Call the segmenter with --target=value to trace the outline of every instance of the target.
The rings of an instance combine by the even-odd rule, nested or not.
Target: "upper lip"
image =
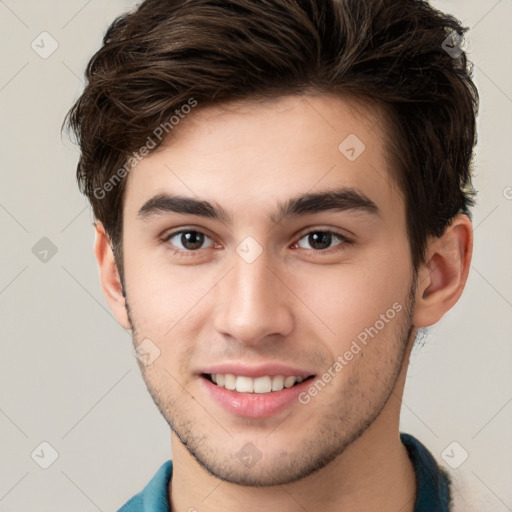
[[[278,363],[268,363],[255,366],[251,366],[240,363],[229,363],[227,362],[205,367],[199,370],[199,373],[204,374],[232,374],[236,376],[245,376],[255,378],[266,376],[285,376],[283,377],[293,376],[305,378],[315,375],[315,372],[294,367]]]

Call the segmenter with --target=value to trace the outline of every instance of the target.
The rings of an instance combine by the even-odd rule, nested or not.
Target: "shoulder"
[[[449,475],[442,466],[439,465],[434,457],[430,452],[420,441],[410,434],[400,433],[400,438],[407,450],[410,459],[414,467],[417,485],[417,491],[414,512],[425,512],[433,510],[446,512],[452,511],[451,480]]]
[[[400,433],[400,437],[405,446],[414,465],[419,482],[419,490],[426,496],[434,494],[447,497],[440,500],[450,512],[481,512],[485,510],[501,510],[504,506],[499,496],[506,496],[510,488],[510,483],[504,474],[494,479],[492,491],[479,475],[480,471],[472,471],[470,459],[462,465],[453,468],[443,463],[441,456],[435,456],[416,438],[408,434]],[[421,508],[423,498],[421,497],[418,504]],[[430,486],[430,491],[424,491]],[[446,496],[445,489],[450,495]]]
[[[155,474],[142,490],[126,502],[117,512],[169,512],[170,508],[167,491],[170,480],[172,476],[172,460],[169,460],[162,464]]]
[[[505,510],[503,498],[510,496],[510,484],[509,475],[505,472],[494,474],[492,479],[485,475],[482,466],[473,465],[474,470],[472,469],[470,460],[468,465],[462,466],[456,469],[448,469],[452,482],[452,486],[453,512],[476,512]]]

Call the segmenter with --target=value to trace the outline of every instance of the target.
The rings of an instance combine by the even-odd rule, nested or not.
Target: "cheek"
[[[127,294],[130,310],[138,331],[148,337],[150,333],[154,336],[162,337],[162,331],[167,323],[167,330],[171,327],[174,316],[183,300],[183,285],[179,279],[180,274],[171,272],[170,266],[144,255],[144,251],[132,248],[127,244],[124,263]]]
[[[367,328],[375,324],[384,315],[388,318],[397,319],[396,310],[405,310],[410,283],[408,252],[404,251],[381,251],[378,257],[376,251],[368,261],[331,267],[320,273],[311,273],[300,282],[298,289],[303,290],[298,294],[327,326],[329,334],[335,334],[332,338],[349,345],[351,341]],[[384,333],[393,321],[385,322]],[[324,326],[318,321],[319,329],[325,330]]]
[[[196,320],[208,302],[206,298],[218,279],[216,273],[206,266],[184,266],[174,265],[162,258],[144,258],[133,253],[127,260],[125,273],[126,277],[127,293],[131,313],[137,332],[137,339],[142,336],[157,340],[163,343],[181,338],[195,326]]]

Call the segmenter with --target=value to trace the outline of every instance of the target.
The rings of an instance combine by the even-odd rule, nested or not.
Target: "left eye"
[[[313,250],[322,251],[328,249],[334,239],[337,239],[341,241],[341,243],[336,245],[341,245],[345,243],[349,243],[348,239],[347,239],[342,235],[332,231],[319,231],[313,231],[307,234],[303,237],[297,243],[298,246],[302,248],[309,249],[300,245],[302,240],[306,240],[311,245]]]

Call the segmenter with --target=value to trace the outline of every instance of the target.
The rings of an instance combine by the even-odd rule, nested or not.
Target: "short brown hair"
[[[103,223],[111,242],[122,277],[122,212],[125,166],[129,158],[148,142],[150,136],[193,98],[199,108],[245,99],[272,99],[286,94],[327,93],[350,95],[382,106],[392,131],[386,135],[397,183],[405,196],[407,229],[414,269],[424,262],[428,236],[441,236],[451,219],[460,212],[468,214],[475,194],[471,184],[473,149],[476,142],[476,117],[478,109],[478,92],[471,78],[471,67],[464,52],[454,44],[467,30],[458,20],[435,9],[422,0],[214,0],[146,0],[135,11],[121,15],[110,25],[103,39],[103,46],[93,55],[86,69],[87,86],[64,120],[77,136],[81,151],[76,173],[80,188],[90,200],[96,219]],[[448,53],[447,39],[456,51]],[[98,190],[107,190],[103,197],[98,197]],[[156,141],[150,152],[160,145],[161,139]]]

